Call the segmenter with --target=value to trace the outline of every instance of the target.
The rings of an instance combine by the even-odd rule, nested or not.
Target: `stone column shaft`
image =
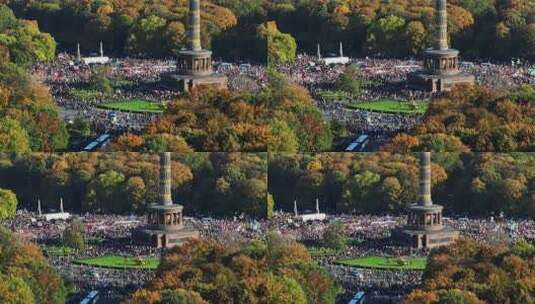
[[[418,204],[422,206],[426,206],[433,205],[431,194],[431,152],[421,152],[419,160],[420,172],[419,179],[420,179],[419,183],[420,187],[419,194],[419,200]]]
[[[189,18],[188,23],[189,21],[188,28],[188,49],[194,51],[198,51],[202,50],[200,33],[201,29],[200,4],[200,0],[189,0]]]
[[[160,155],[160,203],[163,205],[171,205],[173,204],[171,192],[171,180],[172,182],[171,173],[171,152],[165,152]]]
[[[448,21],[447,12],[447,0],[436,0],[435,10],[436,10],[435,14],[437,30],[437,44],[436,49],[441,50],[445,50],[449,49],[448,42],[448,38],[447,25]]]

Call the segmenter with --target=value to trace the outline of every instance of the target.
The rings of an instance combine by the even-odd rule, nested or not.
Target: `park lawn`
[[[409,102],[400,101],[396,100],[378,100],[380,101],[360,102],[354,103],[348,106],[348,108],[365,110],[378,112],[393,113],[419,114],[424,114],[427,110],[429,104],[425,103],[417,102],[416,109],[412,108]]]
[[[379,256],[366,256],[356,258],[341,260],[337,261],[338,264],[355,267],[362,268],[388,269],[397,270],[424,270],[426,266],[427,260],[426,258],[411,258],[413,257],[406,258],[406,265],[399,265],[396,258],[392,258]]]
[[[145,112],[156,113],[163,113],[164,107],[160,103],[147,101],[145,100],[136,99],[132,100],[128,100],[116,102],[105,103],[98,106],[101,108],[121,111],[136,112],[141,113]]]
[[[43,245],[42,248],[44,252],[47,256],[64,256],[72,254],[76,252],[77,251],[73,248],[67,246],[47,245]]]
[[[135,257],[127,257],[125,265],[125,258],[122,256],[109,255],[107,256],[79,259],[74,262],[80,264],[99,267],[108,268],[112,268],[121,269],[125,268],[134,269],[156,269],[159,264],[159,259],[153,257],[147,258],[143,258],[145,265],[140,265]]]

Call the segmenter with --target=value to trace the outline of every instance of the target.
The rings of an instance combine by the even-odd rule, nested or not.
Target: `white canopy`
[[[42,216],[46,221],[59,220],[66,220],[70,218],[71,216],[71,214],[67,212],[59,212],[57,213],[51,213],[43,214]]]
[[[105,64],[109,63],[110,59],[109,57],[105,56],[101,56],[97,57],[86,57],[82,58],[81,62],[87,65],[94,64]]]
[[[326,65],[343,64],[348,64],[350,61],[349,57],[331,57],[329,58],[322,58],[321,61],[323,63]]]

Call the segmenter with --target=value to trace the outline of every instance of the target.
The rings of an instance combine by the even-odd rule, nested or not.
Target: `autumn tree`
[[[21,238],[15,236],[4,227],[0,227],[0,302],[5,303],[63,303],[66,301],[67,291],[62,279],[55,269],[51,266],[43,255],[41,250],[35,245],[21,241]]]
[[[37,149],[46,150],[65,147],[67,134],[57,114],[57,110],[54,105],[49,94],[45,91],[44,87],[29,79],[22,68],[16,65],[24,66],[40,61],[45,61],[53,59],[55,50],[55,42],[48,36],[40,33],[36,23],[32,22],[26,22],[16,19],[12,11],[6,5],[0,5],[0,48],[4,49],[5,56],[16,64],[0,60],[0,112],[2,116],[0,123],[0,151],[9,152],[26,152]]]
[[[423,287],[412,291],[403,302],[408,304],[417,303],[472,303],[476,304],[485,303],[533,303],[533,284],[528,283],[534,279],[535,246],[523,241],[509,247],[503,245],[495,246],[481,244],[471,240],[460,240],[454,246],[443,247],[433,251],[429,257],[423,278]]]
[[[236,302],[243,303],[261,302],[266,303],[334,303],[338,290],[330,276],[313,263],[311,257],[303,246],[269,233],[265,240],[257,240],[241,245],[222,245],[210,240],[192,240],[180,247],[176,247],[163,256],[155,278],[143,289],[137,291],[132,297],[133,303],[159,303],[170,296],[185,301],[180,303],[232,303]]]
[[[387,151],[415,151],[458,152],[472,151],[499,152],[530,151],[534,149],[535,140],[532,119],[535,114],[535,89],[524,87],[515,92],[499,91],[481,87],[460,87],[445,96],[435,98],[431,103],[422,123],[416,126],[415,130],[409,134],[399,134],[382,148]]]
[[[162,117],[147,126],[141,135],[125,134],[119,137],[116,144],[111,146],[109,150],[117,150],[121,148],[127,148],[131,151],[151,152],[168,151],[184,153],[194,151],[256,152],[277,151],[291,152],[304,151],[321,151],[330,150],[333,139],[332,131],[306,89],[292,82],[283,75],[270,70],[268,86],[254,96],[244,92],[235,92],[214,88],[203,88],[170,103]]]

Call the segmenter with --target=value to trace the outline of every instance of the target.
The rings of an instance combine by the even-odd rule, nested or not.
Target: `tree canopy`
[[[42,61],[50,61],[55,58],[56,44],[54,40],[50,34],[40,32],[37,22],[17,19],[10,8],[0,3],[0,49],[3,49],[5,59],[18,65],[25,66]]]
[[[489,303],[530,303],[534,302],[535,256],[535,246],[523,240],[509,247],[502,245],[496,246],[480,244],[470,240],[460,240],[453,246],[442,247],[433,251],[429,257],[423,279],[423,287],[412,291],[403,302],[409,304],[426,303],[430,304],[441,303],[468,303],[472,304]]]
[[[377,54],[403,57],[417,55],[432,43],[434,30],[433,1],[415,0],[388,1],[376,0],[277,0],[202,0],[202,34],[204,46],[210,47],[212,40],[216,55],[234,59],[263,60],[266,50],[258,40],[256,32],[258,26],[270,21],[275,21],[281,31],[294,37],[301,51],[314,52],[318,42],[322,42],[324,49],[336,49],[339,41],[343,41],[348,54],[359,55]],[[95,0],[86,1],[50,0],[8,0],[9,5],[22,17],[39,21],[45,31],[52,33],[57,40],[73,51],[77,42],[81,42],[86,50],[96,49],[100,40],[104,41],[108,49],[131,55],[149,55],[154,56],[171,55],[184,45],[187,13],[187,1]],[[510,1],[472,0],[455,0],[448,3],[450,43],[467,57],[507,59],[513,57],[535,58],[534,28],[535,5],[529,0]]]
[[[265,240],[255,240],[243,245],[222,245],[209,240],[200,240],[190,241],[182,246],[171,249],[162,259],[155,278],[143,289],[138,290],[128,302],[135,303],[165,303],[164,298],[170,295],[188,300],[182,303],[282,303],[290,304],[321,303],[334,303],[339,290],[328,273],[314,263],[305,247],[293,241],[286,240],[274,234],[268,234]]]
[[[36,22],[25,21],[17,19],[6,5],[0,5],[0,58],[0,87],[0,134],[0,152],[56,151],[66,149],[68,141],[68,134],[64,124],[59,115],[58,110],[47,88],[30,77],[25,70],[30,64],[52,60],[55,56],[55,42],[50,35],[40,32]]]
[[[439,97],[432,101],[422,123],[418,125],[411,134],[399,134],[386,145],[383,150],[399,152],[419,151],[454,152],[470,151],[491,152],[507,152],[522,151],[526,152],[535,150],[535,89],[529,86],[525,86],[513,92],[504,92],[482,87],[466,87],[455,90],[443,97]]]
[[[16,195],[12,191],[8,190],[0,189],[0,220],[3,220],[11,218],[15,216],[17,208],[18,202]]]
[[[0,226],[0,302],[5,303],[64,303],[66,300],[67,291],[61,278],[55,269],[50,265],[37,246],[20,240],[20,237],[15,236],[5,228]]]
[[[245,93],[203,88],[188,96],[170,103],[163,116],[148,126],[142,136],[128,134],[121,136],[111,149],[117,151],[169,151],[180,152],[201,151],[253,152],[276,151],[292,152],[301,151],[323,151],[330,150],[333,138],[330,126],[325,120],[320,111],[315,105],[306,89],[291,82],[284,76],[275,72],[270,72],[268,86],[256,95]],[[152,145],[154,138],[161,138],[161,145]]]
[[[43,208],[57,208],[59,200],[63,197],[65,209],[75,211],[86,211],[125,214],[134,212],[143,213],[148,205],[158,202],[158,161],[155,155],[132,153],[70,153],[66,154],[53,154],[1,155],[0,186],[15,191],[28,210],[36,210],[37,198],[41,200]],[[243,212],[253,216],[266,217],[267,169],[267,154],[229,153],[195,153],[193,154],[173,154],[173,190],[175,202],[183,205],[191,214],[224,215],[228,216]]]
[[[185,25],[187,21],[188,11],[188,1],[168,1],[162,0],[152,1],[130,0],[126,1],[108,0],[73,1],[65,0],[14,0],[8,2],[17,13],[25,18],[38,20],[45,31],[53,34],[56,40],[72,50],[76,49],[76,44],[80,43],[83,51],[94,51],[98,49],[98,43],[102,40],[107,51],[117,54],[136,56],[153,56],[162,57],[176,54],[186,43]],[[210,1],[202,1],[202,32],[203,46],[210,49],[211,37],[235,25],[237,21],[236,17],[231,10],[215,4]]]
[[[297,44],[295,40],[291,35],[279,32],[276,22],[267,22],[258,26],[257,30],[257,34],[261,40],[265,41],[267,52],[267,61],[268,65],[273,64],[280,64],[291,63],[295,60],[296,54]]]
[[[366,153],[326,153],[322,154],[271,154],[269,162],[268,190],[273,196],[277,208],[291,212],[296,198],[301,210],[314,210],[315,199],[319,199],[321,208],[333,213],[352,212],[378,214],[403,212],[407,206],[417,201],[418,189],[418,163],[414,154]],[[535,166],[535,158],[529,153],[502,154],[490,153],[434,153],[432,171],[433,198],[435,202],[445,206],[445,212],[485,216],[493,213],[497,214],[501,212],[512,216],[527,217],[535,215],[535,206],[532,194],[535,177],[532,171]]]

